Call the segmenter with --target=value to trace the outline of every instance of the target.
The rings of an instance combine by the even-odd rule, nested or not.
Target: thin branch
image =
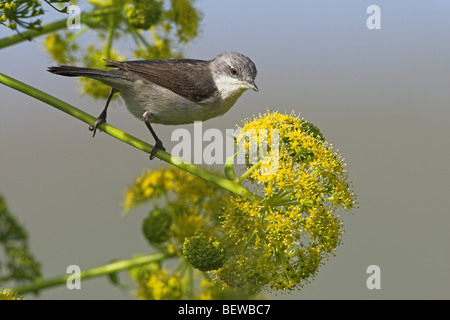
[[[0,39],[0,49],[8,47],[24,41],[29,41],[36,37],[40,36],[63,29],[67,28],[67,18],[51,23],[47,24],[43,26],[40,30],[31,30],[18,34]],[[104,15],[118,11],[119,9],[115,7],[107,7],[101,9],[92,11],[87,13],[81,13],[81,21],[87,20],[92,17]]]
[[[31,30],[18,34],[0,39],[0,49],[11,46],[24,41],[29,41],[38,36],[44,35],[53,32],[67,27],[66,18],[43,26],[41,30]]]
[[[96,277],[110,274],[147,264],[160,261],[175,255],[171,255],[160,253],[134,257],[130,259],[117,261],[111,263],[85,270],[80,272],[80,280],[84,280]],[[19,295],[32,292],[37,292],[43,289],[60,285],[66,283],[69,278],[73,276],[73,274],[67,274],[48,279],[35,282],[31,284],[18,287],[14,289]]]
[[[251,199],[259,199],[261,198],[243,187],[238,183],[198,167],[166,152],[160,150],[155,156],[168,163],[195,175],[201,178],[235,194]],[[90,125],[94,125],[96,118],[73,106],[46,93],[28,85],[15,79],[0,73],[0,83],[1,83],[41,101],[58,109]],[[102,123],[98,128],[102,131],[132,146],[149,154],[153,146],[106,123]]]

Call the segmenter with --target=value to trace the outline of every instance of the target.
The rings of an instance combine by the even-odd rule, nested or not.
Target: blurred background
[[[450,131],[448,123],[450,116],[450,3],[444,0],[350,1],[272,1],[216,1],[196,0],[195,5],[203,14],[200,35],[184,49],[185,58],[210,59],[221,52],[238,51],[250,57],[258,68],[257,84],[261,92],[247,91],[226,115],[203,123],[203,128],[232,129],[244,119],[265,112],[267,108],[289,113],[293,110],[320,128],[326,139],[345,157],[358,199],[360,209],[342,215],[346,232],[335,256],[326,262],[312,282],[290,295],[265,294],[273,299],[450,299],[450,248],[448,195],[450,190]],[[68,265],[76,264],[85,269],[148,251],[149,247],[140,232],[140,225],[149,208],[138,208],[126,215],[122,214],[123,191],[144,169],[165,166],[160,160],[149,161],[147,155],[103,133],[92,139],[87,125],[45,104],[0,84],[0,192],[7,200],[9,209],[28,230],[32,252],[42,264],[44,278],[65,274]],[[43,90],[95,116],[101,112],[105,101],[81,96],[74,79],[58,77],[47,72],[46,68],[54,63],[44,51],[41,37],[0,51],[0,72]],[[38,296],[27,295],[26,299],[127,299],[133,296],[112,286],[106,277],[81,282],[81,290],[69,290],[64,286],[45,290]],[[119,98],[112,103],[108,116],[108,123],[153,144],[145,124],[131,116]],[[367,6],[377,4],[381,10],[381,30],[369,30],[366,26]],[[375,264],[381,269],[381,289],[368,290],[366,268]],[[176,142],[170,142],[171,131],[177,127],[156,125],[155,129],[169,151]],[[0,38],[14,34],[5,28],[0,28]],[[51,22],[50,18],[61,19],[56,13],[49,13],[44,23]],[[131,284],[124,272],[119,278]],[[192,132],[193,125],[183,126]]]

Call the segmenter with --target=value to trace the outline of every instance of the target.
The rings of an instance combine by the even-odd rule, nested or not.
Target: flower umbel
[[[4,25],[12,30],[17,30],[19,26],[24,29],[35,30],[41,30],[41,19],[34,19],[44,14],[44,10],[42,7],[42,1],[32,0],[0,0],[0,24]],[[48,4],[57,10],[66,13],[67,11],[67,6],[60,10],[56,9],[52,3],[65,4],[70,1],[58,0],[45,0]]]
[[[165,300],[182,299],[182,280],[179,273],[170,274],[166,269],[161,269],[158,264],[150,264],[145,266],[131,269],[130,274],[133,279],[138,282],[138,295],[140,299],[151,300]]]
[[[195,273],[196,282],[198,276],[202,278],[197,282],[210,283],[201,288],[202,292],[196,293],[192,285],[194,276],[193,267],[202,271],[217,269],[222,266],[225,260],[224,250],[215,239],[218,233],[218,227],[217,212],[221,209],[221,205],[229,193],[201,179],[175,167],[171,167],[163,169],[143,172],[126,191],[124,207],[127,211],[136,206],[150,202],[155,207],[143,221],[142,229],[145,236],[154,249],[164,252],[175,253],[182,259],[177,271],[184,270],[181,274],[177,272],[173,274],[162,266],[154,267],[145,266],[133,269],[132,276],[138,283],[138,288],[139,297],[143,299],[155,299],[166,298],[177,299],[185,297],[192,298],[202,298],[219,296],[230,297],[229,292],[225,295],[218,294],[222,286],[215,283],[203,273]],[[203,289],[208,288],[208,294]]]
[[[229,200],[222,214],[222,228],[228,235],[229,246],[233,248],[233,252],[223,267],[215,272],[219,279],[232,286],[244,286],[256,291],[268,286],[275,290],[286,290],[300,287],[311,279],[317,272],[320,265],[332,254],[341,241],[343,224],[335,213],[340,208],[350,210],[355,204],[355,197],[349,188],[348,176],[341,158],[324,139],[316,127],[294,115],[285,115],[275,112],[269,112],[243,125],[242,132],[254,129],[278,130],[279,137],[278,164],[277,170],[269,171],[248,164],[246,175],[256,194],[260,195],[264,200],[257,201],[235,196]],[[236,138],[238,145],[243,138],[248,139],[248,135],[242,134]],[[272,145],[268,136],[267,145]]]
[[[145,230],[153,229],[154,234],[145,237],[155,240],[165,238],[175,248],[181,251],[185,238],[193,236],[196,232],[201,231],[207,236],[211,236],[216,232],[214,228],[217,224],[217,214],[224,199],[228,196],[228,192],[184,171],[174,167],[170,167],[165,169],[144,171],[126,190],[124,207],[126,211],[144,203],[150,202],[157,208],[150,213],[153,226],[144,226]],[[154,229],[160,229],[157,237]],[[160,243],[165,241],[156,241]]]
[[[267,151],[258,153],[257,163],[246,163],[244,172],[238,179],[235,173],[229,179],[253,192],[250,197],[235,195],[177,168],[171,168],[145,172],[127,190],[125,201],[126,210],[142,203],[151,202],[155,208],[144,221],[143,230],[151,245],[159,249],[176,252],[182,261],[176,270],[183,270],[183,279],[194,273],[187,270],[194,268],[204,273],[200,288],[210,288],[199,294],[195,294],[184,285],[183,290],[192,294],[188,297],[219,297],[218,288],[250,297],[264,289],[286,292],[301,287],[316,275],[320,266],[333,254],[341,242],[343,231],[343,224],[337,213],[339,209],[350,210],[355,206],[355,199],[342,158],[325,140],[318,128],[293,114],[286,115],[275,112],[268,112],[244,124],[235,140],[237,146],[247,148],[253,144],[267,147]],[[264,132],[264,136],[246,134],[249,130]],[[144,283],[158,283],[153,277]],[[155,298],[153,293],[140,295]],[[183,284],[192,283],[192,280],[182,280]],[[271,170],[266,165],[277,166]],[[278,143],[272,143],[271,139],[277,139]],[[169,275],[160,273],[166,279]],[[168,248],[162,249],[166,243]],[[149,287],[145,284],[141,289]]]

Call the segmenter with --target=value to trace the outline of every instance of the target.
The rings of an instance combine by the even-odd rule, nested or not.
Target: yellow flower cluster
[[[23,297],[17,295],[15,291],[11,289],[7,289],[0,286],[0,300],[23,300]]]
[[[126,190],[125,195],[124,209],[127,211],[134,207],[143,203],[150,202],[156,207],[171,213],[171,223],[169,241],[176,250],[181,250],[186,237],[192,236],[199,231],[203,232],[205,236],[210,236],[215,232],[214,228],[210,228],[215,225],[217,220],[217,213],[221,207],[221,203],[228,193],[218,187],[211,184],[193,175],[175,167],[171,167],[159,170],[146,170]]]
[[[14,0],[2,0],[0,3],[0,24],[6,26],[12,30],[16,30],[20,27],[25,29],[42,31],[41,23],[41,19],[34,19],[45,13],[41,5],[41,2],[36,0],[24,0],[20,1]],[[48,3],[53,2],[49,0]]]
[[[248,169],[253,171],[248,176],[254,187],[254,192],[262,197],[262,202],[234,196],[229,200],[223,213],[222,227],[229,235],[227,240],[234,249],[226,264],[215,272],[219,279],[232,286],[245,286],[256,291],[268,285],[275,290],[283,290],[300,287],[314,276],[323,262],[336,248],[340,243],[343,226],[335,212],[340,206],[349,211],[355,204],[355,197],[351,192],[345,166],[339,155],[331,150],[332,146],[327,144],[321,135],[303,120],[293,115],[288,115],[269,112],[248,123],[243,126],[242,134],[237,137],[238,144],[244,139],[248,139],[247,130],[276,130],[279,142],[276,150],[269,134],[267,138],[268,151],[266,157],[276,156],[276,169],[265,170],[263,159],[260,167],[248,164]],[[274,164],[273,159],[269,163],[273,168]],[[246,147],[253,142],[247,141]]]
[[[162,8],[163,2],[156,0],[148,0],[144,1],[140,0],[135,0],[130,3],[126,4],[123,9],[128,21],[134,28],[139,29],[148,29],[156,24],[159,20],[161,16],[162,12]]]
[[[146,170],[126,189],[124,207],[126,211],[145,203],[152,203],[154,208],[143,222],[143,233],[151,245],[158,250],[165,252],[177,253],[181,258],[184,250],[192,260],[201,263],[202,256],[206,264],[210,259],[209,253],[217,253],[213,248],[203,248],[200,244],[199,251],[195,254],[197,247],[188,248],[185,243],[197,243],[199,238],[208,239],[207,244],[212,243],[208,238],[217,234],[217,214],[228,192],[176,167],[169,167],[158,170]],[[171,274],[167,269],[144,266],[135,268],[131,275],[137,281],[139,297],[143,299],[177,299],[187,296],[186,289],[180,284],[193,283],[194,279],[186,280],[185,275],[189,275],[193,272],[182,272],[184,278],[181,278],[179,273]],[[204,298],[220,291],[220,287],[207,277],[203,282],[210,282],[210,285],[199,293]],[[182,259],[179,269],[193,269]],[[219,249],[215,262],[219,264],[223,257]],[[198,297],[196,293],[190,292],[189,298]]]
[[[213,273],[215,284],[207,276],[198,287],[205,289],[200,295],[194,295],[202,298],[223,296],[216,288],[222,288],[225,297],[236,288],[248,298],[266,288],[284,291],[301,287],[315,276],[319,268],[340,244],[343,232],[343,224],[336,213],[340,209],[349,210],[355,206],[355,196],[351,190],[345,166],[339,154],[332,149],[315,126],[296,116],[269,112],[251,121],[247,121],[236,138],[236,144],[247,148],[253,144],[267,147],[266,151],[260,152],[256,163],[247,163],[245,172],[238,181],[254,193],[255,197],[245,197],[234,195],[189,173],[174,167],[152,171],[146,171],[127,189],[124,207],[128,210],[143,203],[151,202],[154,207],[145,221],[143,229],[146,237],[153,246],[160,249],[166,244],[169,252],[177,252],[182,259],[183,269],[188,265]],[[155,298],[166,294],[155,294],[151,288],[158,288],[159,278],[169,282],[169,274],[151,272],[152,276],[139,277],[140,290],[151,290],[147,295],[141,292],[140,296]],[[264,135],[247,135],[250,130],[264,132]],[[258,141],[251,141],[252,137]]]
[[[179,273],[170,274],[168,270],[162,269],[156,264],[151,264],[145,267],[135,268],[130,271],[131,277],[135,279],[138,283],[138,289],[137,293],[140,299],[147,300],[167,300],[182,299],[182,278]]]

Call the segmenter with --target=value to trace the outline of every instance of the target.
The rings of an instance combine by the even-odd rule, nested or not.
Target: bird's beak
[[[244,81],[245,84],[251,89],[257,92],[259,91],[254,81]]]

